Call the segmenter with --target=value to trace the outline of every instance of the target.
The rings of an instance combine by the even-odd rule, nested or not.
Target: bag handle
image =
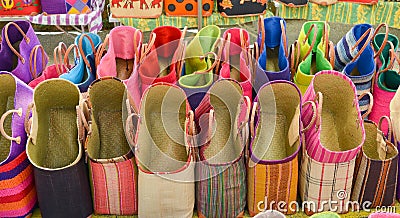
[[[329,47],[329,60],[330,64],[332,67],[333,68],[334,68],[335,62],[335,52],[334,48],[335,46],[333,42],[331,41],[329,41],[327,51]]]
[[[37,59],[38,51],[40,48],[40,50],[42,54],[42,72],[39,73],[39,74],[43,72],[46,67],[46,61],[48,61],[48,57],[46,54],[44,49],[42,45],[39,44],[39,45],[34,46],[30,54],[29,63],[29,69],[31,73],[33,79],[35,79],[38,77],[37,66]]]
[[[86,55],[83,50],[83,39],[86,38],[87,38],[92,48],[93,53],[95,56],[95,60],[96,58],[96,49],[92,40],[87,34],[82,34],[79,40],[79,51],[83,60],[85,64],[89,69],[90,72],[94,72],[91,70],[93,70],[90,64],[90,63],[87,58]]]
[[[280,22],[281,32],[281,36],[283,40],[284,46],[284,48],[285,56],[288,57],[288,50],[287,37],[284,22],[283,24],[283,19],[281,19]]]
[[[139,63],[142,63],[144,59],[151,51],[154,45],[155,41],[157,37],[157,36],[154,32],[150,34],[149,42],[147,44],[142,47],[142,56],[141,54]]]
[[[358,102],[359,101],[365,96],[368,95],[370,100],[370,103],[368,108],[366,112],[362,115],[362,119],[365,120],[367,116],[371,113],[374,102],[374,99],[372,94],[370,93],[372,92],[364,92],[366,93],[362,93],[358,98]]]
[[[18,144],[22,143],[21,142],[21,138],[20,136],[14,137],[9,136],[5,131],[4,128],[4,122],[7,116],[11,114],[16,113],[20,118],[22,115],[22,108],[20,108],[18,109],[10,110],[6,112],[1,116],[0,121],[0,132],[3,136],[3,137],[7,139],[7,140],[14,141]]]
[[[312,24],[307,33],[305,38],[302,43],[303,43],[304,46],[305,44],[309,38],[310,35],[312,30],[315,29],[314,31],[313,38],[312,42],[309,49],[306,54],[303,58],[302,61],[304,61],[311,53],[313,49],[316,42],[317,33],[318,31],[318,27],[314,24]]]
[[[385,23],[381,23],[376,29],[374,32],[374,33],[371,39],[371,44],[373,41],[373,40],[379,32],[380,29],[384,26],[385,26],[385,36],[383,41],[378,51],[375,53],[374,58],[374,59],[380,55],[383,51],[388,41],[389,30],[389,26]]]
[[[386,120],[388,124],[388,129],[387,138],[390,143],[392,140],[392,136],[394,140],[394,134],[392,124],[390,117],[389,117],[385,115],[386,116],[383,116],[379,119],[378,128],[381,132],[383,132],[382,129],[382,125],[384,120]]]
[[[198,57],[201,59],[199,60],[204,60],[207,56],[211,54],[212,55],[214,56],[214,61],[213,63],[208,69],[194,72],[194,74],[207,74],[213,70],[217,65],[218,55],[216,53],[212,52],[208,52],[203,55],[204,56]]]
[[[355,50],[365,37],[369,36],[368,37],[365,42],[361,49],[359,51],[352,60],[351,62],[353,62],[358,59],[358,58],[366,48],[369,44],[372,38],[372,28],[369,28],[360,38],[351,49],[353,51]]]
[[[13,25],[21,34],[25,40],[28,45],[30,43],[30,39],[25,33],[17,24],[13,22],[9,22],[11,23],[6,24],[5,29],[5,39],[7,43],[7,44],[12,52],[18,57],[23,64],[25,64],[25,58],[14,48],[9,39],[8,32],[8,28],[9,30],[10,25]]]
[[[317,109],[316,105],[314,101],[307,101],[302,104],[302,108],[303,108],[308,105],[311,105],[313,113],[313,115],[310,122],[309,123],[306,127],[301,130],[301,133],[303,133],[309,130],[316,121],[317,119]]]
[[[71,44],[67,49],[64,55],[64,64],[67,66],[69,66],[69,55],[72,50],[73,48],[75,52],[75,56],[78,58],[82,55],[80,54],[78,46],[74,44]]]
[[[295,74],[300,61],[300,44],[297,40],[290,46],[289,53],[291,54],[289,54],[291,61],[290,67],[291,75],[291,80],[293,80]]]
[[[90,113],[91,109],[90,104],[87,98],[85,98],[80,101],[79,105],[76,106],[77,115],[78,123],[78,131],[79,135],[78,136],[79,141],[83,141],[85,137],[85,129],[87,133],[87,135],[91,135],[91,121],[88,121],[88,118],[90,119],[90,115],[89,113],[88,115],[89,117],[86,116],[84,112],[85,107],[89,112]],[[86,151],[86,143],[84,146]]]
[[[258,34],[262,33],[261,34],[261,42],[259,46],[259,50],[261,53],[264,49],[265,39],[265,32],[264,19],[262,15],[259,15],[258,22]]]
[[[184,59],[186,44],[184,40],[187,32],[187,26],[185,26],[182,31],[178,46],[175,53],[176,54],[178,55],[174,56],[173,57],[172,63],[175,63],[176,67],[176,78],[180,79],[180,75],[182,71],[184,63]]]
[[[139,63],[140,59],[140,53],[139,49],[143,50],[141,49],[144,49],[139,47],[140,46],[139,43],[141,42],[137,43],[138,34],[142,33],[141,32],[141,31],[136,29],[134,33],[133,42],[134,40],[133,44],[133,48],[135,53],[135,62],[138,63]]]
[[[301,106],[303,107],[309,104],[313,107],[313,116],[310,122],[307,126],[307,127],[302,130],[307,131],[312,127],[312,126],[315,122],[315,126],[317,130],[320,128],[321,120],[322,108],[323,100],[323,96],[321,92],[317,92],[315,97],[314,100],[307,101]],[[317,107],[317,103],[318,101],[318,105]],[[314,104],[310,103],[313,102]]]
[[[95,60],[95,66],[97,67],[100,63],[101,60],[103,56],[106,51],[106,49],[105,49],[109,44],[109,34],[107,34],[103,42],[103,43],[100,44],[98,48],[95,57],[96,55]]]
[[[58,46],[54,49],[53,55],[54,63],[58,75],[61,75],[64,71],[68,69],[68,67],[65,63],[69,64],[69,59],[67,56],[67,61],[66,63],[63,59],[66,53],[67,49],[66,44],[62,42],[60,42]]]
[[[328,32],[329,32],[327,23],[328,22],[324,21],[324,37],[322,38],[322,42],[326,43],[325,44],[325,56],[328,60],[328,58],[330,54],[330,50],[328,49],[330,45],[329,35]]]

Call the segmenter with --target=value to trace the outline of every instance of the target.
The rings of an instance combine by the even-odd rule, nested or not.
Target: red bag
[[[40,13],[40,8],[41,8],[40,4],[40,0],[0,0],[0,16],[15,16],[30,15]]]

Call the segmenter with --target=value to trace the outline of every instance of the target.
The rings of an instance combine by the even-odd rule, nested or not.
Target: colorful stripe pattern
[[[362,133],[363,139],[361,143],[356,147],[352,149],[344,151],[331,151],[324,146],[321,142],[321,128],[312,127],[307,131],[305,133],[306,149],[310,156],[317,161],[327,163],[343,163],[348,162],[355,159],[365,139],[365,130],[363,125],[360,126]],[[354,94],[354,101],[353,105],[347,105],[346,108],[355,107],[350,110],[356,110],[358,114],[358,117],[354,117],[354,120],[362,120],[356,93],[356,89],[352,81],[345,75],[336,71],[322,71],[317,73],[303,97],[303,103],[307,101],[314,101],[316,94],[314,90],[314,82],[318,75],[329,74],[340,77],[342,79],[348,82],[352,89]],[[308,123],[312,119],[313,111],[311,106],[305,106],[302,112],[302,119],[304,123]],[[324,122],[323,117],[321,117],[321,122]],[[318,102],[316,102],[317,108],[318,106]]]
[[[286,212],[286,214],[293,214],[297,211],[296,205],[290,205],[290,202],[295,202],[297,198],[298,170],[298,158],[297,154],[295,158],[285,163],[279,164],[256,164],[250,159],[249,167],[247,168],[248,188],[247,199],[250,216],[254,216],[260,212],[258,209],[258,203],[263,201],[263,209],[272,210],[277,210],[277,203],[282,201],[287,203],[283,208],[279,208],[281,212]],[[271,205],[271,201],[277,202]]]
[[[129,158],[119,158],[123,160],[117,160],[101,163],[90,160],[90,176],[92,185],[92,189],[94,210],[96,214],[130,215],[137,214],[138,209],[137,198],[137,178],[138,172],[133,155]]]
[[[305,214],[310,215],[316,212],[329,211],[330,204],[325,203],[331,201],[336,201],[337,213],[347,213],[348,209],[347,206],[350,198],[355,164],[355,158],[347,162],[337,163],[322,163],[312,159],[305,150],[303,153],[300,169],[300,176],[299,189],[301,200],[308,202],[305,205]]]
[[[13,160],[1,166],[0,167],[0,217],[24,217],[32,213],[37,201],[36,192],[34,185],[33,169],[27,157],[26,152],[23,152]]]
[[[196,168],[196,178],[209,178],[196,182],[196,200],[198,215],[201,218],[208,217],[239,217],[243,215],[246,203],[246,172],[244,160],[244,155],[236,162],[232,164],[220,165],[199,164]]]
[[[395,201],[396,183],[397,179],[398,161],[398,155],[391,159],[383,160],[385,161],[378,160],[374,160],[367,157],[364,153],[360,153],[357,158],[356,163],[355,173],[355,177],[351,199],[353,201],[357,201],[361,204],[366,201],[368,201],[372,203],[371,207],[373,208],[379,206],[389,206],[394,205]]]

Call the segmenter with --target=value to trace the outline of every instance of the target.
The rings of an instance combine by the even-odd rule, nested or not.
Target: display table
[[[390,27],[399,28],[400,30],[400,2],[388,2],[380,1],[375,5],[366,5],[344,2],[339,2],[333,5],[327,6],[322,6],[317,4],[311,3],[304,7],[293,8],[282,5],[277,9],[280,16],[286,19],[295,19],[318,20],[350,24],[369,23],[373,25],[383,23],[387,23]]]

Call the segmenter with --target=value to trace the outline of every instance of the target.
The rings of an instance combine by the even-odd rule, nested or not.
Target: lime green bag
[[[291,70],[293,77],[293,81],[299,88],[304,95],[314,75],[318,72],[324,70],[331,70],[334,63],[334,45],[329,39],[329,33],[330,29],[329,24],[323,21],[311,21],[303,24],[298,40],[290,47],[291,66]],[[309,38],[311,34],[313,37]]]

